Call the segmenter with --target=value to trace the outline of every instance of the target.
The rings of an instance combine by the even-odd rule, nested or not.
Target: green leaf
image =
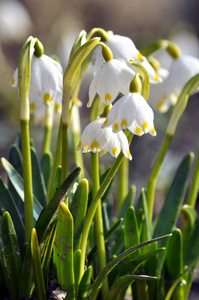
[[[2,235],[3,245],[5,256],[6,265],[8,280],[11,292],[11,298],[14,299],[18,299],[19,282],[20,274],[21,270],[22,260],[18,243],[16,234],[13,223],[11,219],[9,212],[5,212],[2,217]]]
[[[2,216],[5,211],[8,211],[14,224],[14,226],[16,230],[19,243],[20,246],[22,246],[24,242],[24,224],[22,220],[18,210],[14,201],[9,191],[5,185],[1,177],[0,178],[0,212]]]
[[[11,146],[9,152],[9,159],[8,159],[10,163],[16,170],[21,176],[23,176],[23,172],[22,157],[21,151],[15,144]]]
[[[42,257],[42,268],[45,280],[46,286],[47,288],[48,286],[48,281],[49,269],[52,253],[55,237],[55,233],[56,225],[55,223],[51,230],[50,234],[45,244],[45,246]]]
[[[32,146],[31,149],[31,153],[32,171],[33,191],[34,196],[35,196],[43,208],[44,207],[45,207],[47,203],[47,196],[46,188],[43,176],[40,165],[37,155],[36,151]]]
[[[74,183],[77,179],[80,171],[80,168],[76,168],[64,181],[60,187],[54,195],[40,215],[35,225],[35,230],[36,228],[39,243],[40,245],[48,233],[48,227],[56,220],[57,216],[57,210],[60,202],[65,200],[68,194],[72,188]]]
[[[77,297],[79,284],[80,278],[80,273],[81,257],[81,251],[82,250],[78,249],[74,252],[74,268],[75,284],[75,300]]]
[[[16,145],[12,145],[9,152],[9,157],[8,159],[10,163],[16,170],[21,176],[23,179],[23,172],[22,157],[21,150]],[[20,197],[16,191],[13,185],[9,179],[8,184],[8,188],[14,200],[17,207],[22,218],[23,220],[24,218],[24,204]]]
[[[53,187],[53,194],[55,194],[57,190],[61,185],[61,179],[62,167],[63,166],[59,165],[56,170],[54,178]]]
[[[199,250],[198,252],[199,246],[199,234],[198,236],[199,228],[199,219],[197,219],[195,223],[195,225],[193,231],[189,240],[189,242],[186,248],[186,252],[184,254],[184,265],[188,265],[187,266],[191,265],[194,261],[199,260]]]
[[[120,300],[124,299],[126,292],[130,284],[131,284],[136,280],[145,280],[143,281],[150,280],[154,280],[158,278],[156,277],[149,276],[143,275],[124,275],[116,280],[112,286],[109,292],[107,299],[112,300]]]
[[[178,278],[183,271],[183,259],[182,240],[182,235],[180,229],[175,229],[172,233],[172,235],[168,242],[167,247],[165,262],[166,263],[167,271],[171,279],[174,280]]]
[[[24,183],[22,178],[19,174],[8,161],[4,158],[1,159],[2,163],[2,164],[9,178],[18,194],[23,202],[24,202]],[[33,196],[33,211],[34,219],[37,220],[42,210],[42,206],[41,205],[34,195]]]
[[[122,261],[129,255],[147,245],[154,242],[170,237],[170,235],[165,235],[167,236],[164,236],[147,241],[135,246],[133,246],[128,249],[119,255],[109,263],[106,266],[99,274],[95,280],[89,292],[89,296],[90,295],[92,300],[95,300],[103,283],[105,279],[111,271],[116,265]]]
[[[88,298],[88,290],[91,283],[92,269],[92,268],[90,265],[84,273],[81,280],[79,287],[78,300],[87,300]]]
[[[88,190],[89,188],[87,179],[82,179],[79,184],[75,192],[70,208],[71,213],[74,219],[74,225],[75,223],[74,232],[74,241],[76,245],[76,249],[78,249],[79,248],[81,231],[83,226],[83,222],[86,214],[88,199]]]
[[[41,266],[40,251],[37,236],[36,231],[33,227],[31,237],[31,249],[33,268],[34,280],[36,291],[37,299],[39,300],[43,300],[47,299],[47,297],[45,287],[43,274]]]
[[[135,198],[136,190],[136,186],[134,185],[133,184],[130,188],[126,197],[121,208],[120,215],[119,213],[119,218],[123,218],[124,217],[127,210],[130,206],[133,206]]]
[[[52,166],[53,161],[53,157],[51,152],[46,152],[42,157],[41,164],[41,168],[44,180],[46,187],[47,189],[48,185],[49,179]]]
[[[75,298],[75,282],[74,275],[73,252],[73,219],[71,214],[68,208],[65,203],[61,202],[59,206],[58,214],[58,218],[54,245],[55,245],[53,253],[53,260],[56,271],[58,283],[62,290],[67,291],[67,297],[69,300]],[[67,278],[66,276],[67,273]]]
[[[125,249],[127,249],[131,247],[132,246],[138,245],[140,242],[140,238],[138,228],[137,221],[134,208],[133,207],[129,207],[126,212],[124,219],[124,237]],[[140,254],[140,250],[137,251],[128,256],[128,260],[129,260],[139,255]]]
[[[105,242],[109,241],[113,235],[114,232],[120,227],[123,222],[123,219],[122,218],[119,220],[106,232],[104,237],[105,241]],[[88,262],[88,266],[89,265],[91,264],[93,260],[93,256],[97,253],[97,249],[96,244],[91,251],[89,253],[87,258]],[[113,240],[114,238],[114,237],[112,238]]]
[[[183,202],[186,189],[188,180],[188,176],[193,160],[193,153],[188,153],[182,161],[176,172],[174,179],[171,186],[162,209],[158,217],[158,220],[155,227],[154,232],[154,237],[161,236],[173,231],[177,221],[181,208]],[[158,262],[157,276],[159,279],[161,272],[162,267],[164,260],[164,256],[159,255]],[[160,247],[165,246],[167,242],[166,241],[162,241],[158,243]]]
[[[184,205],[182,208],[181,212],[183,225],[182,226],[183,243],[183,247],[184,255],[187,251],[187,248],[189,248],[189,241],[193,231],[198,215],[195,209],[192,207],[188,205]]]

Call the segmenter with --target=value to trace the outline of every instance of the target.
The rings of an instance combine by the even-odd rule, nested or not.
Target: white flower
[[[131,81],[134,77],[135,73],[128,67],[123,63],[115,59],[113,59],[104,63],[94,76],[91,82],[89,89],[89,100],[87,106],[90,107],[96,94],[97,93],[101,99],[105,104],[108,104],[115,100],[119,92],[125,94],[129,92],[129,86]]]
[[[157,71],[158,76],[160,73],[160,75],[163,80],[162,82],[150,86],[150,92],[148,100],[148,102],[151,106],[154,109],[158,110],[158,111],[163,113],[167,111],[168,109],[168,104],[161,101],[163,97],[164,91],[164,82],[169,75],[169,74],[168,70],[161,68]]]
[[[151,108],[145,100],[140,93],[128,93],[128,94],[119,99],[113,106],[110,111],[103,125],[103,127],[112,125],[113,132],[117,132],[123,129],[129,128],[128,129],[135,134],[140,136],[144,133],[149,133],[155,137],[156,133],[153,122],[154,118],[153,110]]]
[[[163,83],[162,88],[162,94],[160,100],[157,104],[158,109],[162,112],[163,112],[167,111],[170,106],[176,104],[178,97],[180,94],[185,84],[194,76],[199,73],[199,59],[191,56],[185,55],[183,55],[173,61],[169,69],[169,74]]]
[[[139,51],[131,39],[127,37],[119,35],[110,34],[108,39],[105,43],[110,49],[111,50],[113,54],[113,58],[118,60],[124,63],[128,66],[134,70],[134,67],[130,64],[129,60],[134,59],[136,59],[141,63],[148,73],[150,80],[151,83],[156,83],[160,81],[161,81],[161,79],[147,60]],[[101,52],[100,46],[98,46],[94,52],[92,58],[92,62],[94,73],[97,71],[102,64],[104,60],[102,55]]]
[[[42,102],[47,105],[50,105],[55,98],[56,98],[57,94],[62,94],[63,77],[62,76],[62,68],[60,64],[48,56],[44,55],[38,58],[33,55],[31,63],[31,72],[30,83],[29,94],[30,106],[36,110],[38,103]],[[17,68],[12,79],[10,83],[13,87],[18,87],[18,68]]]
[[[103,122],[104,124],[105,118],[101,118],[92,122],[85,128],[83,132],[79,143],[77,147],[77,150],[83,149],[83,153],[90,152],[90,151],[94,153],[99,151],[101,156],[108,152],[114,157],[117,157],[119,154],[121,150],[127,159],[131,160],[132,158],[129,149],[128,141],[123,131],[116,133],[113,132],[111,127],[103,128],[102,127]]]

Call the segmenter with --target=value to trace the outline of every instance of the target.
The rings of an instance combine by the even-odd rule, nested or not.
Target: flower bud
[[[38,58],[42,56],[44,53],[44,48],[42,43],[37,39],[35,43],[34,48],[35,49],[34,52],[34,56]]]

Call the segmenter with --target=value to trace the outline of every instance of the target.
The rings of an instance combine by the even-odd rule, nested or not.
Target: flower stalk
[[[69,123],[70,105],[71,95],[73,83],[74,78],[77,71],[80,67],[83,61],[99,42],[99,38],[95,38],[90,40],[80,47],[73,56],[71,60],[64,73],[63,80],[63,90],[62,113],[62,181],[68,176],[69,170],[69,150],[68,145],[69,147],[68,138],[68,131]]]
[[[30,118],[29,103],[29,90],[30,82],[31,64],[31,60],[34,50],[34,45],[36,40],[32,37],[29,37],[26,41],[20,53],[18,67],[19,96],[20,100],[20,115],[21,137],[23,162],[24,193],[24,203],[25,225],[25,241],[29,242],[34,223],[33,218],[33,197],[32,174],[31,157],[30,146],[29,123]]]
[[[162,166],[163,161],[168,150],[173,137],[174,136],[180,119],[187,105],[188,100],[190,96],[195,90],[198,87],[199,83],[199,75],[197,74],[188,81],[182,90],[181,94],[179,95],[178,100],[174,108],[170,119],[167,128],[165,137],[160,150],[157,157],[152,170],[151,174],[149,178],[147,190],[147,203],[149,212],[149,216],[150,222],[152,222],[153,212],[154,200],[156,184],[159,173]]]

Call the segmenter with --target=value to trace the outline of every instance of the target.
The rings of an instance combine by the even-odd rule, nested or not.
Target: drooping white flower
[[[77,147],[77,151],[78,150],[82,149],[84,153],[89,152],[100,152],[100,155],[103,155],[108,152],[114,157],[117,157],[121,151],[122,151],[126,158],[130,160],[132,159],[129,149],[128,141],[124,132],[115,133],[113,132],[111,127],[102,128],[102,124],[104,123],[105,119],[106,118],[101,118],[92,122],[88,125],[87,126],[82,133],[80,141]]]
[[[150,79],[151,84],[152,83],[156,83],[160,81],[161,81],[161,79],[147,60],[140,52],[136,47],[132,40],[129,38],[124,36],[112,34],[109,34],[109,39],[104,43],[109,47],[113,54],[113,58],[118,60],[126,64],[131,68],[134,70],[134,67],[130,64],[129,60],[133,59],[137,59],[143,66],[147,71]],[[100,47],[97,47],[94,52],[92,58],[92,62],[94,73],[99,69],[102,64],[104,60],[101,51]]]
[[[128,94],[119,99],[113,106],[110,111],[102,127],[110,126],[111,124],[113,132],[117,132],[123,129],[128,129],[135,134],[140,136],[144,133],[149,133],[155,137],[156,133],[153,122],[154,118],[154,114],[151,108],[145,100],[140,93],[128,93]]]
[[[62,68],[60,64],[48,56],[43,54],[42,56],[38,58],[33,55],[31,63],[31,70],[30,83],[29,94],[30,106],[32,106],[33,110],[36,110],[38,103],[42,102],[47,105],[50,105],[55,98],[56,98],[57,94],[62,94],[63,77],[62,76]],[[18,87],[18,68],[17,68],[12,79],[10,83],[12,87]]]
[[[157,102],[157,108],[162,112],[164,112],[168,110],[168,109],[171,105],[175,105],[180,94],[185,84],[194,76],[199,73],[199,59],[191,56],[185,55],[180,56],[180,57],[175,59],[170,66],[169,70],[169,74],[165,80],[162,85],[162,94],[159,100],[159,102]]]
[[[135,73],[128,67],[123,63],[115,59],[113,59],[107,62],[105,60],[100,69],[97,71],[92,80],[89,89],[89,100],[87,106],[90,107],[96,94],[97,93],[101,99],[105,104],[108,104],[115,100],[119,92],[125,94],[129,92],[129,86],[131,81],[134,77]]]

